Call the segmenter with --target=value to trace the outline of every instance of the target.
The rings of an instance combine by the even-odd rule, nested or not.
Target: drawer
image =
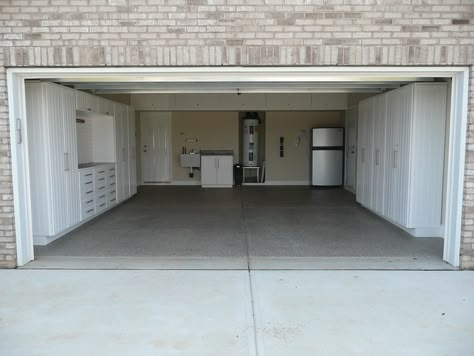
[[[94,199],[89,199],[91,200],[86,200],[81,202],[81,215],[82,219],[84,219],[94,215],[95,213],[95,203]]]
[[[97,213],[98,213],[105,210],[107,207],[107,196],[105,193],[102,197],[97,199],[96,202],[96,209]]]
[[[94,199],[94,187],[84,187],[84,190],[82,186],[81,187],[81,201],[90,200],[90,199]]]
[[[95,177],[96,179],[104,177],[106,177],[106,176],[108,172],[105,168],[101,167],[103,168],[96,168],[94,172],[95,173]]]
[[[89,207],[93,207],[95,204],[95,199],[92,197],[87,199],[81,200],[81,209],[83,210]]]
[[[115,205],[117,202],[116,195],[116,191],[114,190],[112,190],[107,193],[107,206],[109,207]]]
[[[95,191],[95,195],[98,196],[99,196],[107,192],[108,191],[107,187],[104,181],[104,185],[100,186],[96,186]]]
[[[80,182],[82,186],[82,183],[91,182],[93,182],[94,178],[93,170],[91,169],[89,170],[80,170],[79,172],[80,178]]]
[[[113,175],[109,175],[111,176],[107,177],[107,185],[115,185],[116,181],[116,179],[115,174]]]
[[[93,206],[82,210],[81,213],[81,217],[82,219],[86,219],[95,215],[95,207]]]
[[[106,185],[106,178],[105,174],[100,175],[102,176],[97,176],[95,180],[95,183],[96,187],[101,187]]]
[[[81,194],[83,192],[87,192],[91,190],[94,190],[94,184],[93,180],[91,181],[87,181],[81,182],[80,187]]]

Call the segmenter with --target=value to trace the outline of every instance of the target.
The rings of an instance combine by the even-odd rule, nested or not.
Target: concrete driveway
[[[149,270],[131,271],[69,270],[0,270],[0,354],[5,355],[225,355],[299,355],[474,355],[474,272],[461,271],[263,271]]]

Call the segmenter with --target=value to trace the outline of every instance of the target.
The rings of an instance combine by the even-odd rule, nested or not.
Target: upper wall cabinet
[[[311,100],[311,110],[346,110],[348,107],[348,95],[345,93],[315,93],[310,95],[312,96]]]
[[[329,94],[321,93],[273,93],[269,94],[257,93],[248,93],[238,94],[224,93],[222,94],[134,94],[131,96],[132,106],[139,110],[146,111],[151,110],[155,111],[206,110],[258,110],[265,111],[280,110],[291,111],[314,110],[346,110],[348,106],[348,93],[333,93]]]
[[[114,102],[110,100],[103,98],[99,98],[101,97],[97,98],[97,102],[98,112],[105,115],[114,115]]]
[[[92,112],[97,112],[98,101],[96,96],[84,92],[78,91],[76,91],[76,110]]]
[[[212,94],[182,94],[176,96],[176,107],[185,110],[202,109],[206,109],[218,105],[219,107],[220,97]]]
[[[267,95],[266,102],[266,107],[277,110],[311,110],[311,94],[283,94],[278,93],[278,94]]]

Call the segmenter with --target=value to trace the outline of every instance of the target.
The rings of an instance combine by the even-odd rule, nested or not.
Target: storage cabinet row
[[[447,83],[415,83],[359,102],[358,123],[358,138],[356,198],[359,203],[391,221],[405,228],[415,236],[435,236],[437,230],[441,235],[444,162],[445,133],[447,102]]]
[[[26,118],[28,138],[32,224],[34,244],[44,245],[65,234],[85,221],[135,194],[137,189],[136,170],[136,162],[135,113],[132,107],[52,83],[42,82],[26,83]],[[112,119],[113,123],[108,130],[106,135],[96,135],[98,151],[104,150],[107,144],[107,151],[112,152],[110,159],[99,165],[90,165],[86,168],[79,169],[80,163],[78,157],[77,117],[84,117],[84,112],[92,113],[92,118],[98,115],[106,115]]]

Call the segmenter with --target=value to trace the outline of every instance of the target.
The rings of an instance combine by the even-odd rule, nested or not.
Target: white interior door
[[[141,142],[142,178],[144,183],[170,182],[171,178],[170,170],[171,138],[171,122],[169,113],[159,112],[142,112],[140,116]]]

